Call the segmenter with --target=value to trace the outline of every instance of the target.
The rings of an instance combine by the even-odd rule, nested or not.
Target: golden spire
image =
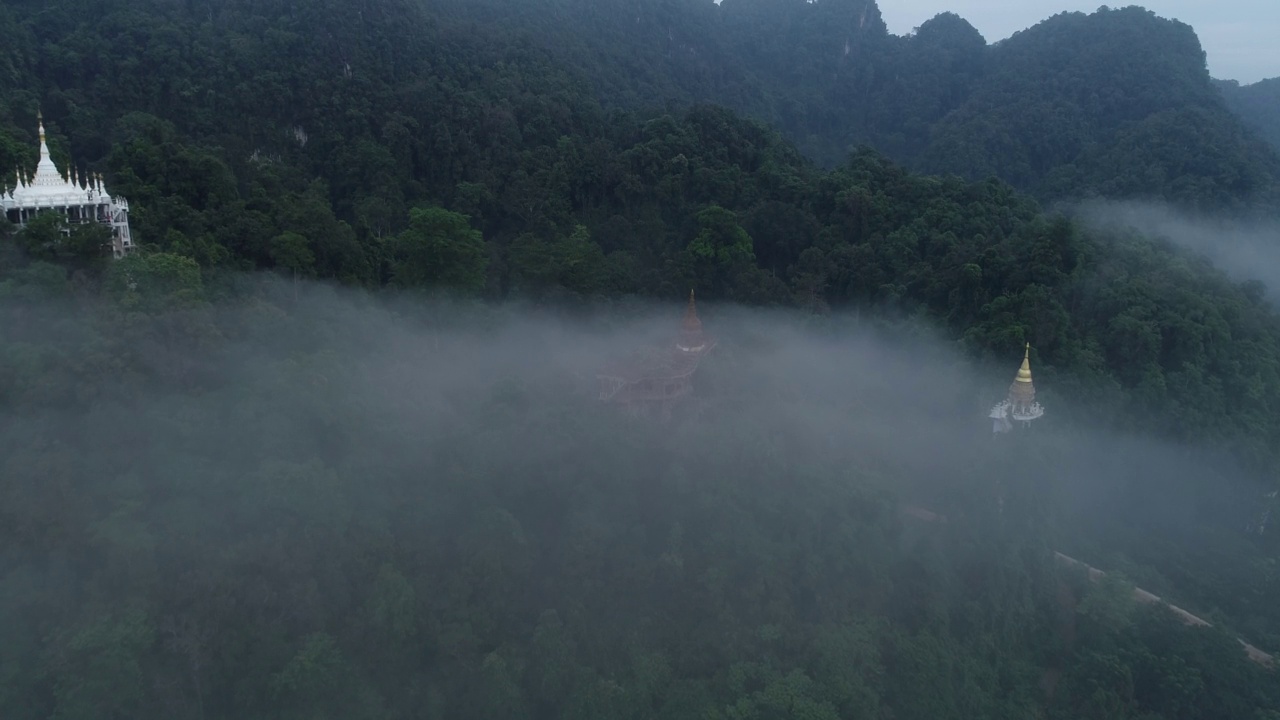
[[[42,112],[38,110],[39,153],[40,159],[37,165],[36,176],[32,178],[32,184],[40,185],[57,184],[52,180],[60,174],[50,158],[49,149],[47,145],[45,128],[43,124]]]
[[[1029,343],[1027,343],[1022,364],[1017,373],[1015,382],[1032,383],[1032,377],[1029,362]]]

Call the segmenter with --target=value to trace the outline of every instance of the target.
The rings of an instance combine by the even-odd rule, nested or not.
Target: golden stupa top
[[[1027,343],[1025,351],[1024,358],[1016,376],[1015,382],[1032,383],[1032,377],[1029,362],[1029,343]]]

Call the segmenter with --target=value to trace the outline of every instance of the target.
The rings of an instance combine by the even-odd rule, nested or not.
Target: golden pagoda
[[[1030,422],[1043,416],[1044,410],[1040,404],[1035,401],[1035,392],[1029,360],[1029,343],[1026,343],[1023,361],[1009,389],[1007,398],[993,407],[989,416],[993,421],[993,433],[1009,432],[1012,428],[1012,420],[1021,421],[1025,426],[1029,426]]]

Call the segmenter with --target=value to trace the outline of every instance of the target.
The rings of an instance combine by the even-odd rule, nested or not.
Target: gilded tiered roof
[[[1035,393],[1029,361],[1029,343],[1027,343],[1022,363],[1009,390],[1009,401],[1019,405],[1029,405],[1034,401]]]

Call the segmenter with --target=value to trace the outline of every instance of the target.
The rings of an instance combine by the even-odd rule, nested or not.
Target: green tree
[[[52,717],[61,720],[138,717],[142,711],[149,692],[146,673],[143,668],[144,659],[154,640],[154,630],[146,614],[138,609],[117,615],[100,617],[70,637],[59,647],[55,668],[55,706]]]
[[[436,207],[416,208],[410,212],[409,227],[397,236],[394,242],[392,269],[393,282],[402,287],[438,287],[467,292],[476,292],[483,288],[488,261],[485,245],[480,232],[471,228],[466,216]]]
[[[304,277],[312,275],[314,271],[315,258],[305,237],[295,232],[285,232],[273,238],[270,243],[269,253],[273,262],[279,267],[288,270],[296,277],[300,275]]]
[[[30,219],[16,235],[19,245],[30,259],[54,261],[62,260],[66,255],[66,234],[69,230],[65,216],[58,212],[44,211]]]
[[[201,301],[203,297],[203,286],[200,268],[194,260],[188,257],[166,253],[153,253],[135,252],[111,264],[107,279],[107,284],[116,301],[127,307],[135,307],[150,312],[179,307]]]
[[[717,205],[713,205],[697,213],[698,233],[686,248],[694,263],[694,269],[700,285],[711,289],[712,294],[731,292],[737,277],[755,267],[755,257],[752,239],[738,223],[737,215],[731,211]]]

